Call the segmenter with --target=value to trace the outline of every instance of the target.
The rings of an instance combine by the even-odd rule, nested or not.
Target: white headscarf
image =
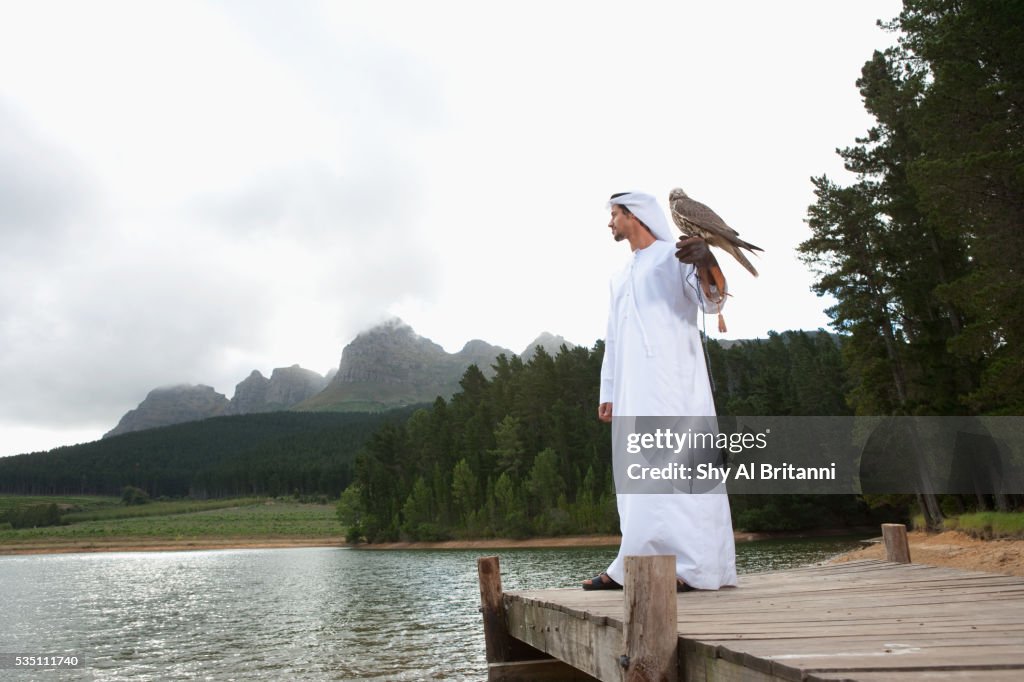
[[[620,205],[625,207],[645,225],[649,228],[653,235],[658,240],[673,243],[677,241],[670,228],[665,214],[653,195],[640,192],[629,192],[609,200],[605,206],[610,210],[612,205]]]

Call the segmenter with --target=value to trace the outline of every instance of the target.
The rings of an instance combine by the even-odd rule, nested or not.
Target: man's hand
[[[715,256],[708,247],[706,240],[700,237],[683,237],[676,245],[677,249],[676,256],[682,262],[694,265],[697,270],[698,277],[705,296],[709,300],[718,303],[723,300],[726,293],[726,281]],[[712,292],[711,286],[717,287],[717,292]]]
[[[612,422],[612,403],[610,402],[600,403],[598,410],[598,417],[600,421],[608,423]]]
[[[675,256],[682,262],[695,265],[704,265],[710,260],[715,260],[706,242],[702,237],[683,237],[676,244],[677,251]]]

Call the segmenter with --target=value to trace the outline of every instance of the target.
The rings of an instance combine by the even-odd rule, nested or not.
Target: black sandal
[[[697,590],[694,587],[686,583],[681,579],[677,579],[676,589],[677,593],[687,592]]]
[[[622,586],[609,577],[606,573],[602,573],[590,579],[590,584],[583,583],[581,587],[585,590],[613,590],[622,589]]]

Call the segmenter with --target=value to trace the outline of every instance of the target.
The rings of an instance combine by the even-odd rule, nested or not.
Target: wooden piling
[[[510,634],[501,581],[499,559],[496,555],[478,558],[478,576],[481,599],[481,612],[483,617],[486,657],[488,664],[488,682],[593,682],[594,678],[560,660],[554,658]]]
[[[499,558],[495,556],[479,557],[477,563],[485,641],[487,663],[510,661],[512,641],[508,631],[503,600]]]
[[[676,557],[672,555],[658,556],[629,556],[625,558],[624,607],[624,656],[622,661],[625,682],[676,682],[678,667],[677,651],[678,645],[676,583]]]
[[[882,524],[882,528],[883,540],[886,552],[886,560],[899,563],[911,563],[911,559],[907,535],[906,526],[902,524]]]

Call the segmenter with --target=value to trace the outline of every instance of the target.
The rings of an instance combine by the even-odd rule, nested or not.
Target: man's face
[[[613,204],[611,208],[611,218],[608,225],[612,232],[613,238],[617,241],[621,241],[628,238],[633,227],[632,223],[636,222],[633,215],[624,211],[621,206]]]

